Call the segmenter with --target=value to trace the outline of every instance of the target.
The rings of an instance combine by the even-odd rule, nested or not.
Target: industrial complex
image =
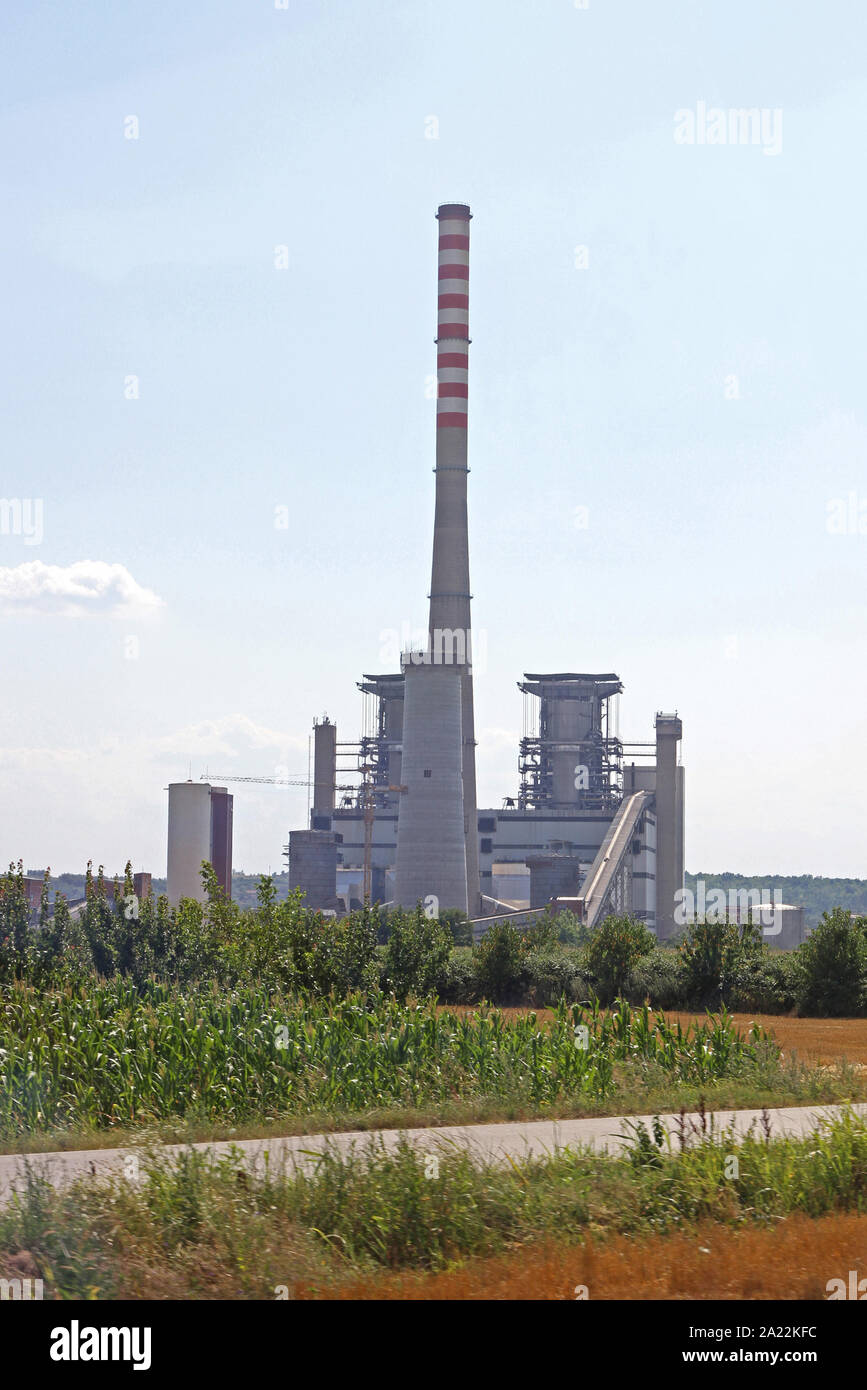
[[[579,670],[553,673],[525,673],[519,683],[526,715],[518,752],[519,784],[496,808],[477,805],[468,516],[468,418],[470,209],[461,203],[438,208],[438,264],[436,490],[427,645],[403,653],[399,671],[364,675],[358,684],[364,698],[363,732],[355,742],[338,741],[336,725],[325,717],[314,724],[313,792],[309,826],[289,832],[289,878],[313,907],[340,912],[364,901],[413,907],[421,901],[429,912],[458,908],[479,921],[560,900],[592,925],[610,912],[631,913],[665,938],[674,934],[675,893],[684,885],[684,771],[677,754],[683,727],[677,713],[656,713],[652,739],[630,744],[621,739],[618,724],[619,675]],[[351,767],[360,782],[339,794]]]

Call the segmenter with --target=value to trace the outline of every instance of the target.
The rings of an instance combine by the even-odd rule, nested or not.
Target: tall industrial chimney
[[[444,204],[438,208],[438,282],[436,498],[429,622],[429,638],[433,661],[450,660],[463,667],[461,678],[462,773],[468,910],[471,917],[480,911],[480,890],[477,815],[467,512],[467,436],[469,327],[468,318],[470,208],[461,204]]]

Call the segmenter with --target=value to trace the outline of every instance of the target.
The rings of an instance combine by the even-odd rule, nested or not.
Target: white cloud
[[[307,739],[286,734],[257,724],[243,714],[233,714],[214,720],[207,720],[188,725],[153,741],[150,756],[162,758],[167,756],[194,757],[220,753],[235,757],[249,749],[269,749],[276,754],[278,763],[294,755],[293,769],[307,762]],[[266,767],[264,775],[275,775],[270,767]]]
[[[83,559],[66,566],[48,565],[41,561],[26,562],[11,568],[0,568],[0,615],[43,615],[74,617],[98,615],[140,617],[159,609],[164,603],[153,591],[140,585],[124,565]]]

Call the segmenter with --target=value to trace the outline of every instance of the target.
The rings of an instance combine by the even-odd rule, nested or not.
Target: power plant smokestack
[[[427,650],[404,655],[405,699],[400,803],[395,874],[395,898],[403,906],[412,907],[418,899],[434,898],[442,909],[458,907],[476,917],[481,909],[477,824],[467,512],[467,462],[469,207],[446,203],[439,208],[437,373],[436,498]]]
[[[471,917],[479,914],[480,900],[471,633],[467,503],[467,443],[469,312],[469,237],[471,213],[467,205],[445,204],[438,207],[438,282],[436,498],[429,622],[429,642],[433,660],[450,660],[462,666],[461,683],[463,809],[466,845],[467,903]]]

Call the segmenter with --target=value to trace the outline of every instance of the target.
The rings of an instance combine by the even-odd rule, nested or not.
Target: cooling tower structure
[[[439,206],[436,459],[436,488],[432,568],[427,649],[422,653],[408,653],[404,660],[405,686],[401,798],[398,824],[395,893],[397,902],[412,907],[418,898],[435,897],[442,908],[458,907],[474,916],[480,908],[467,502],[467,445],[469,312],[469,207],[458,203]],[[455,844],[454,827],[462,826],[462,846]],[[453,778],[456,755],[462,772],[457,784]],[[423,785],[412,785],[420,766]],[[461,718],[454,718],[457,700]]]

